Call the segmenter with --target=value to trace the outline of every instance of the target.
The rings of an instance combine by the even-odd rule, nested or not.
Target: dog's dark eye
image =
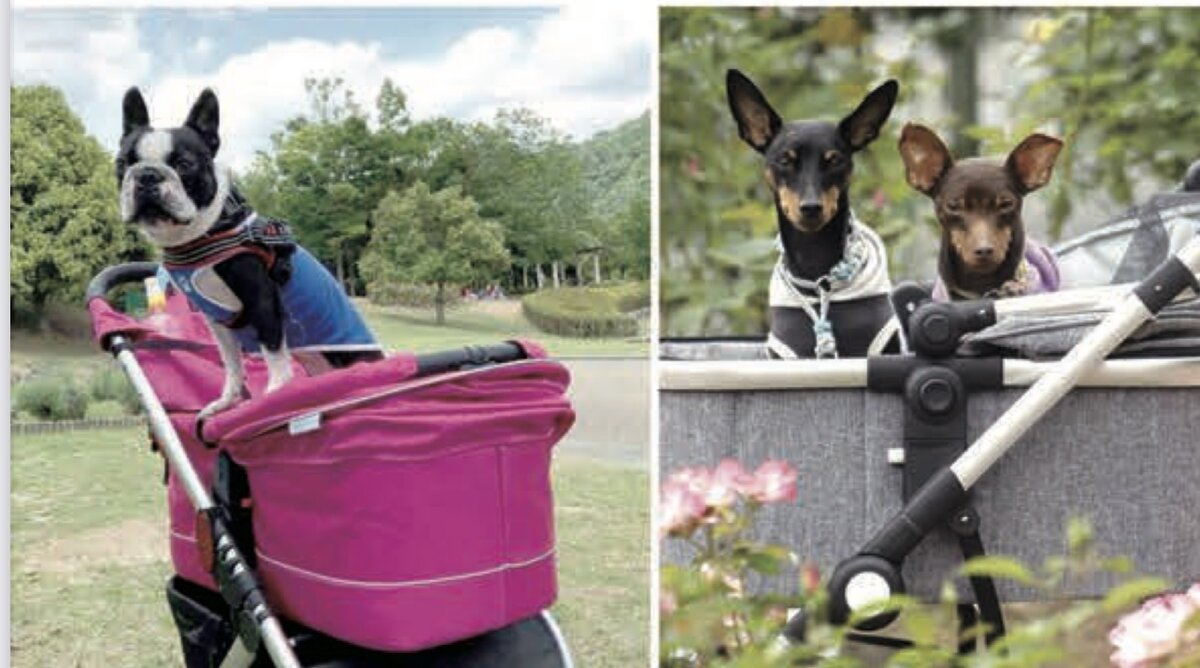
[[[176,160],[175,165],[176,169],[179,170],[186,171],[192,169],[193,165],[192,161],[186,158],[180,158]]]
[[[844,156],[841,152],[834,150],[829,150],[823,156],[823,162],[828,167],[839,165],[843,161]]]
[[[953,213],[956,213],[962,210],[963,205],[963,201],[959,198],[955,198],[947,201],[945,205],[946,210]]]
[[[997,200],[997,209],[1002,213],[1008,213],[1014,210],[1016,204],[1013,198],[1003,197]]]

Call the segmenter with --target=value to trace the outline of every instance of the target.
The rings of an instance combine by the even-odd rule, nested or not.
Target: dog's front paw
[[[235,405],[238,401],[238,396],[235,394],[231,396],[223,395],[203,408],[198,414],[197,419],[204,420]]]

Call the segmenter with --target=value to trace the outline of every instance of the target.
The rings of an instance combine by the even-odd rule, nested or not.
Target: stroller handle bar
[[[92,279],[88,285],[85,294],[85,301],[90,301],[95,298],[105,299],[108,292],[117,286],[127,283],[139,282],[156,274],[159,264],[152,262],[133,262],[108,267],[103,270]]]

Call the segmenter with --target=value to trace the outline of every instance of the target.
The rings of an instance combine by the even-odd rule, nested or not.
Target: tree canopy
[[[401,193],[389,192],[373,212],[374,227],[360,263],[360,270],[368,282],[430,284],[437,288],[436,308],[438,325],[444,323],[445,289],[476,280],[490,280],[509,265],[510,257],[504,245],[504,230],[498,223],[481,218],[476,201],[464,194],[459,186],[451,186],[433,193],[424,182],[418,182]]]
[[[101,269],[110,264],[145,258],[149,252],[134,230],[126,227],[119,219],[115,173],[110,157],[96,139],[88,135],[58,89],[40,85],[11,87],[11,197],[10,311],[14,321],[31,324],[46,305],[53,301],[81,303],[87,282]]]

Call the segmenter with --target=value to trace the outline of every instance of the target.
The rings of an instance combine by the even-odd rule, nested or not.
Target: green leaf
[[[1037,580],[1025,565],[1013,558],[996,555],[989,555],[970,559],[960,569],[960,574],[967,576],[987,576],[1012,580],[1030,586],[1037,586]]]
[[[1145,599],[1163,592],[1169,585],[1167,581],[1162,578],[1154,577],[1144,577],[1125,582],[1111,589],[1104,597],[1102,601],[1102,607],[1107,612],[1114,613],[1129,608]]]

